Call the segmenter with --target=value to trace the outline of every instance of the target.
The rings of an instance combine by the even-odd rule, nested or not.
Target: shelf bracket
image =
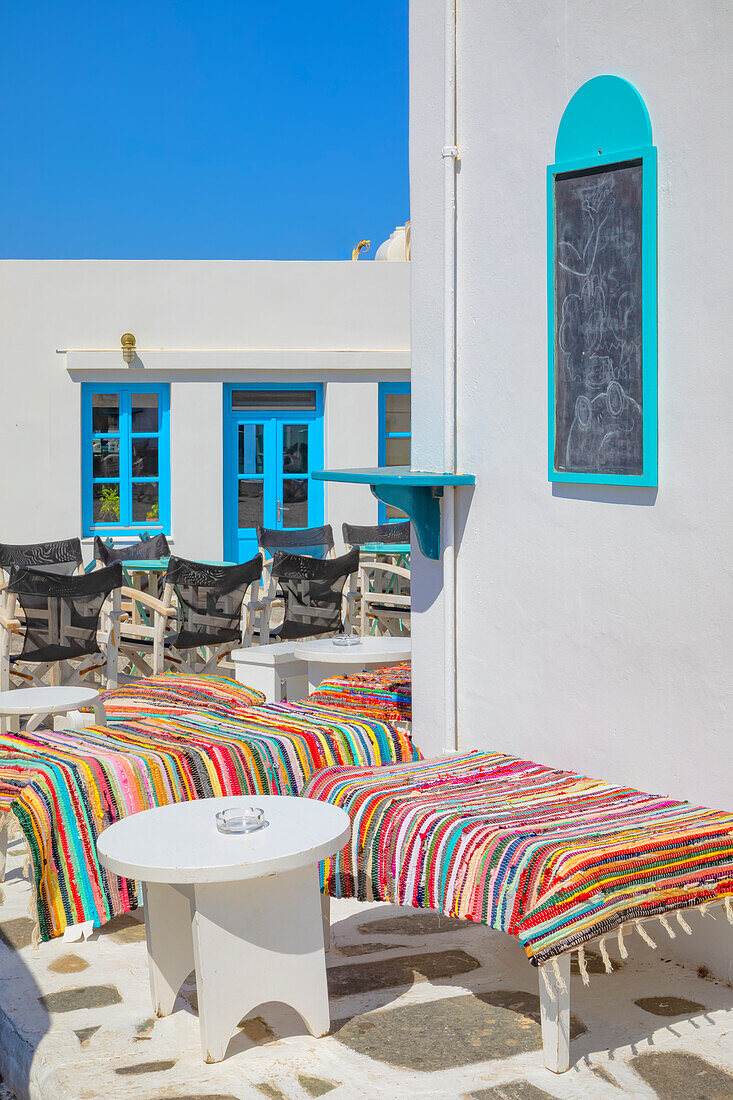
[[[404,512],[411,520],[415,530],[420,548],[424,556],[433,560],[440,560],[440,543],[441,519],[439,499],[443,494],[442,486],[424,486],[388,484],[380,483],[370,485],[372,494],[379,500]]]

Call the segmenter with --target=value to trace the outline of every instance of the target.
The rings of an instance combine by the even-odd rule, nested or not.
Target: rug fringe
[[[623,936],[624,932],[624,926],[623,924],[619,926],[617,935],[619,951],[622,960],[628,959],[628,951],[625,945]]]
[[[684,919],[681,912],[677,910],[676,917],[678,922],[680,926],[687,935],[692,935],[692,930],[690,926]]]
[[[555,1002],[556,998],[555,990],[546,971],[546,964],[540,967],[540,973],[545,986],[546,991],[551,1002]]]
[[[646,944],[656,950],[657,945],[648,934],[641,921],[637,920],[634,922],[637,931]]]
[[[580,945],[577,950],[579,971],[584,985],[589,986],[590,980],[587,969],[584,946]]]
[[[605,943],[605,937],[601,937],[599,944],[599,948],[606,973],[613,973],[613,968],[612,963],[607,949]]]
[[[670,939],[676,939],[676,934],[669,923],[667,919],[666,915],[662,914],[659,918],[660,923],[669,936]]]
[[[560,970],[559,965],[558,958],[554,957],[552,960],[552,965],[555,978],[558,988],[563,994],[568,992],[566,983]]]

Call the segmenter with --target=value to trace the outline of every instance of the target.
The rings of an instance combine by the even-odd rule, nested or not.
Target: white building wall
[[[22,542],[74,536],[81,532],[80,421],[80,381],[171,382],[172,537],[179,554],[216,559],[222,556],[223,516],[223,383],[323,382],[326,387],[325,454],[342,465],[376,464],[378,447],[377,396],[379,381],[409,379],[409,264],[330,262],[165,261],[12,261],[0,263],[0,541]],[[349,494],[335,486],[326,493],[327,519],[340,531],[341,521],[377,522],[377,504],[368,493]],[[123,363],[118,341],[125,330],[134,332],[140,354],[130,368]]]
[[[655,0],[618,7],[599,0],[492,2],[461,0],[458,4],[458,140],[461,154],[457,198],[458,468],[477,475],[476,489],[458,491],[458,699],[460,747],[498,747],[563,767],[716,806],[733,809],[730,658],[733,603],[730,566],[733,526],[731,434],[726,413],[733,400],[727,279],[733,247],[733,217],[729,191],[733,152],[720,138],[721,119],[732,99],[733,20],[716,0],[681,6]],[[585,80],[605,72],[629,78],[647,102],[659,155],[659,391],[660,489],[549,485],[547,480],[546,165],[553,162],[556,130],[567,100]],[[413,465],[428,469],[442,466],[442,286],[441,281],[443,0],[425,0],[411,9],[411,149],[413,304]],[[435,566],[414,555],[413,588],[426,610],[413,616],[416,731],[422,748],[443,750],[441,604]]]

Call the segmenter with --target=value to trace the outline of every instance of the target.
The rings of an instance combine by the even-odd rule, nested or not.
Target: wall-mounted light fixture
[[[136,337],[131,333],[124,333],[121,338],[122,353],[125,363],[129,365],[133,362],[136,356]]]

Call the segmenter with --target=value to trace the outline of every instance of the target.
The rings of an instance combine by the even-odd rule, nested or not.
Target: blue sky
[[[24,3],[2,3],[3,64],[0,70],[4,161],[0,175],[0,255],[7,258],[212,258],[345,259],[359,238],[372,238],[372,249],[409,216],[407,110],[407,0],[255,2],[251,0],[94,0],[28,0]]]

